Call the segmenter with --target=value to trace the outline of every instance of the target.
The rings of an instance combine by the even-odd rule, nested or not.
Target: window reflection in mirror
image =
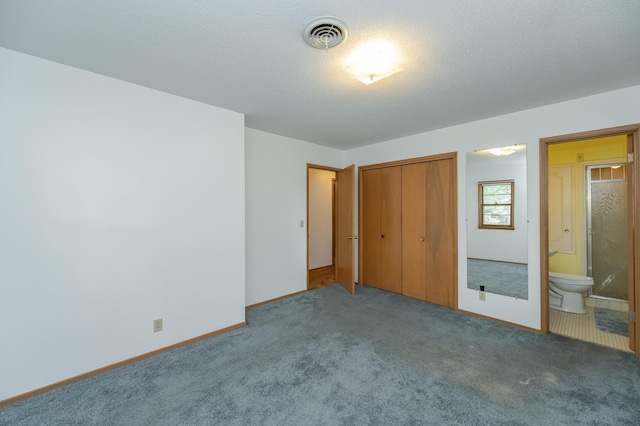
[[[505,229],[514,230],[513,220],[514,206],[515,202],[514,197],[514,180],[505,180],[501,181],[478,182],[478,202],[479,208],[478,227],[489,229]]]
[[[467,153],[467,287],[478,291],[482,285],[486,292],[504,295],[520,299],[528,299],[527,219],[526,162],[526,146],[522,144]]]

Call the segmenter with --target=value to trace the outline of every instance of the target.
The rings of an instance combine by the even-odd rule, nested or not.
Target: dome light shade
[[[349,59],[345,69],[357,79],[367,85],[373,83],[403,70],[398,66],[399,56],[394,45],[387,41],[374,41],[363,45],[355,51],[355,52]]]
[[[502,148],[498,148],[490,149],[489,152],[494,155],[499,156],[507,156],[512,154],[516,152],[516,149],[513,147],[500,147]]]

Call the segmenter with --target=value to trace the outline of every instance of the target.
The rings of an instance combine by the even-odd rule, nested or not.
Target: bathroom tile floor
[[[629,340],[628,336],[622,336],[615,334],[603,332],[595,327],[594,307],[586,305],[587,314],[576,314],[550,309],[549,324],[550,328],[550,332],[572,338],[629,352]]]

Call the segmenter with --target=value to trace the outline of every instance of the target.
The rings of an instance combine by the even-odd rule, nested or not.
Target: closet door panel
[[[455,283],[455,258],[456,248],[454,239],[455,235],[455,199],[456,189],[454,185],[454,165],[451,159],[426,162],[426,246],[426,301],[446,306],[453,307],[453,287]]]
[[[362,270],[361,272],[362,284],[378,288],[380,288],[380,262],[381,250],[380,237],[381,233],[380,226],[381,182],[381,169],[366,170],[362,172],[362,224],[360,237],[362,241]]]
[[[402,175],[400,166],[380,169],[381,175],[380,184],[381,188],[380,221],[380,288],[390,291],[400,293],[402,292],[402,237],[401,233],[402,209],[401,199]]]
[[[425,162],[402,166],[402,294],[411,297],[426,300],[426,272],[425,268],[426,242],[425,201],[427,196],[425,183],[426,177],[426,169]]]

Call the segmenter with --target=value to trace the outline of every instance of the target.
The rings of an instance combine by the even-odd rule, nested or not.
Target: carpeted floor
[[[337,284],[248,310],[246,327],[147,359],[1,409],[0,425],[405,425],[409,424],[532,425],[566,425],[585,424],[636,425],[640,416],[640,362],[634,355],[553,335],[543,335],[458,313],[442,307],[379,290],[358,286],[356,296],[351,296]]]
[[[469,258],[467,261],[467,287],[472,289],[479,290],[480,285],[484,285],[486,292],[528,300],[528,265],[505,262],[474,259]]]

